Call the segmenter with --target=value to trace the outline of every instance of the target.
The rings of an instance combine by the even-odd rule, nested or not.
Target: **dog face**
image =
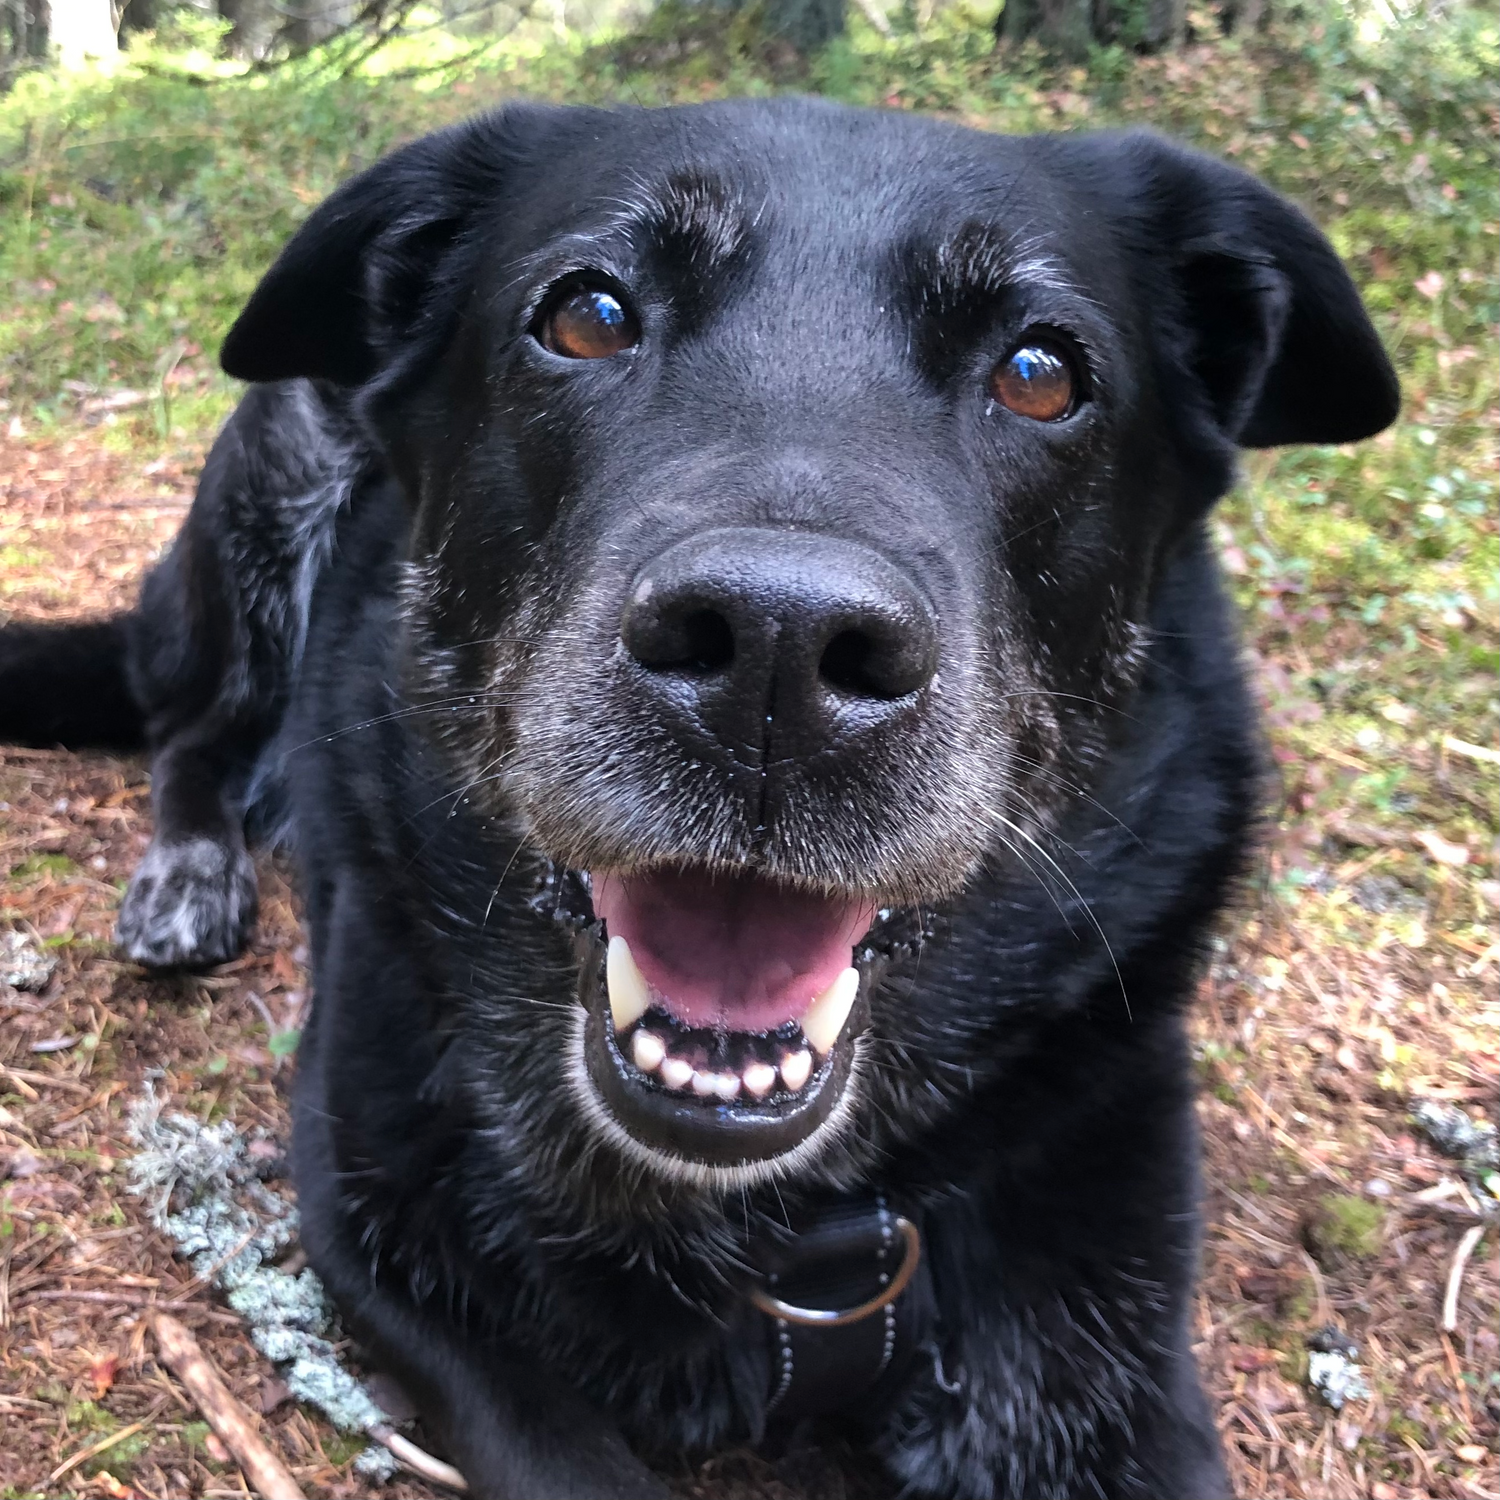
[[[292,242],[225,343],[225,369],[255,379],[315,376],[350,386],[413,507],[404,686],[412,702],[449,710],[422,719],[467,797],[536,852],[559,907],[577,919],[580,1005],[567,1021],[578,1123],[652,1172],[739,1184],[810,1163],[889,1088],[861,1064],[861,1042],[878,1033],[899,1051],[920,1024],[881,992],[884,965],[938,907],[996,863],[1032,860],[1051,822],[1085,790],[1147,660],[1153,591],[1175,544],[1230,482],[1236,444],[1349,439],[1383,427],[1395,410],[1394,380],[1351,286],[1323,239],[1295,211],[1246,176],[1147,137],[1001,139],[916,119],[792,101],[647,112],[513,110],[410,146],[336,194]]]

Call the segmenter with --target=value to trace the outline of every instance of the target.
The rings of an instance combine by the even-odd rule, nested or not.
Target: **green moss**
[[[128,1478],[135,1461],[150,1448],[152,1440],[150,1433],[142,1431],[122,1439],[84,1462],[80,1467],[84,1473],[91,1476],[106,1471],[123,1480]]]
[[[1426,1430],[1421,1424],[1399,1412],[1391,1415],[1386,1424],[1386,1433],[1398,1443],[1410,1442],[1419,1451],[1426,1446],[1427,1436]]]
[[[35,854],[28,856],[10,868],[9,877],[14,882],[21,883],[47,876],[62,878],[75,874],[77,869],[73,861],[61,854]]]
[[[1293,1283],[1280,1301],[1279,1306],[1288,1324],[1299,1328],[1310,1322],[1316,1301],[1315,1290],[1310,1277],[1301,1277]],[[1303,1356],[1303,1365],[1305,1374],[1305,1352],[1298,1343],[1298,1350]]]
[[[218,1473],[222,1466],[214,1459],[207,1446],[211,1429],[206,1422],[198,1421],[185,1424],[180,1430],[179,1435],[181,1442],[194,1453],[194,1457],[212,1470]]]
[[[65,1407],[64,1416],[67,1426],[72,1430],[104,1433],[115,1430],[120,1424],[117,1418],[93,1401],[83,1400],[70,1402]]]
[[[1328,1194],[1323,1197],[1309,1226],[1309,1234],[1314,1251],[1325,1257],[1331,1255],[1355,1259],[1366,1259],[1378,1254],[1382,1242],[1385,1210],[1381,1203],[1350,1194]]]
[[[350,1462],[362,1452],[369,1445],[369,1438],[362,1434],[352,1434],[334,1433],[321,1438],[323,1449],[332,1464],[338,1467]]]

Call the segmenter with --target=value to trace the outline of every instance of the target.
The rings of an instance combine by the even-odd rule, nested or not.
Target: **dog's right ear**
[[[228,375],[253,382],[316,377],[347,386],[364,385],[396,357],[412,359],[451,313],[458,298],[434,296],[454,247],[480,216],[498,211],[513,163],[567,115],[588,112],[519,105],[414,141],[341,186],[310,215],[265,275],[223,342],[219,361]]]

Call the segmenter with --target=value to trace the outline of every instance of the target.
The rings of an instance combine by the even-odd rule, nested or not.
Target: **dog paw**
[[[243,947],[258,907],[254,866],[245,846],[224,844],[205,837],[177,843],[152,842],[131,881],[116,925],[116,942],[127,957],[148,967],[206,967],[235,958]]]

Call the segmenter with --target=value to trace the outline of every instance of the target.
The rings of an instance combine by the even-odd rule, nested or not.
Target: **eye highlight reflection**
[[[1015,414],[1040,422],[1056,422],[1073,414],[1080,401],[1080,385],[1070,356],[1054,342],[1034,338],[1025,342],[994,367],[989,377],[989,390],[995,401]]]
[[[551,352],[566,358],[586,360],[608,358],[639,343],[640,330],[637,318],[621,297],[606,289],[594,287],[576,287],[553,302],[544,315],[536,334],[539,342]]]

